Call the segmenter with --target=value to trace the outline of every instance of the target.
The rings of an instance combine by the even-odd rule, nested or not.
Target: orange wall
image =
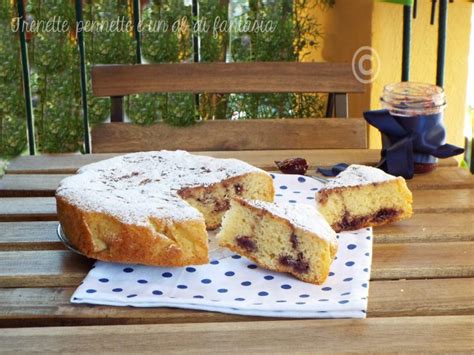
[[[339,62],[350,62],[354,53],[359,47],[367,45],[375,49],[380,57],[380,72],[372,84],[368,84],[366,94],[350,95],[350,116],[361,117],[364,110],[380,108],[379,98],[385,84],[392,82],[400,81],[402,44],[403,6],[369,0],[336,0],[334,8],[313,10],[314,15],[320,24],[324,36],[321,47],[308,56],[309,60]],[[448,141],[453,144],[464,146],[464,124],[467,111],[467,89],[469,41],[473,3],[465,0],[457,0],[449,6],[445,90],[447,95],[448,105],[445,117]],[[418,17],[413,22],[411,76],[412,81],[435,83],[436,69],[437,26],[430,26],[429,21],[431,0],[418,0]],[[372,148],[380,147],[380,137],[376,129],[370,129],[369,141]]]

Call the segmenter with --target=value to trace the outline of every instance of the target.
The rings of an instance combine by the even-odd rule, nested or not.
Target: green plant
[[[144,62],[152,63],[192,61],[192,36],[199,35],[201,39],[201,62],[228,61],[296,61],[304,59],[306,51],[316,48],[320,40],[319,26],[309,14],[309,6],[331,6],[335,0],[200,0],[200,21],[206,21],[209,27],[194,28],[191,7],[184,4],[183,0],[151,0],[143,9],[142,49]],[[55,16],[70,23],[70,32],[41,31],[29,34],[28,50],[31,69],[31,85],[38,152],[73,152],[82,149],[83,129],[79,74],[79,62],[75,32],[75,10],[73,1],[27,0],[27,15],[37,21],[51,19]],[[133,123],[150,124],[161,121],[180,126],[192,124],[199,115],[203,119],[226,119],[237,113],[241,118],[306,117],[321,117],[325,102],[319,95],[299,94],[232,94],[201,94],[198,108],[193,94],[139,94],[125,98],[124,104],[127,116]],[[24,153],[27,144],[26,131],[25,104],[23,94],[18,34],[10,30],[11,21],[15,16],[15,1],[2,0],[0,11],[0,157],[9,157]],[[135,40],[131,29],[124,31],[106,31],[97,27],[84,32],[86,51],[87,72],[95,64],[136,63]],[[84,21],[108,25],[112,20],[131,19],[131,0],[89,0],[84,2]],[[217,20],[222,21],[273,22],[276,26],[275,31],[214,31],[213,25]],[[110,99],[92,97],[90,74],[87,83],[89,118],[91,125],[103,122],[109,117]],[[147,30],[147,24],[168,23],[167,30]],[[181,23],[179,31],[174,30],[173,25],[177,20]],[[241,8],[239,13],[233,10]]]
[[[189,6],[185,6],[182,0],[161,1],[157,0],[144,7],[142,14],[142,54],[146,63],[174,63],[184,61],[190,61],[192,53],[191,35],[186,26],[191,24],[191,11]],[[130,95],[127,107],[127,113],[132,122],[140,124],[150,124],[162,121],[173,125],[182,126],[191,124],[195,121],[197,114],[193,94],[175,94],[171,93],[157,94],[148,94]],[[176,31],[174,27],[178,23],[184,30]]]
[[[237,32],[232,33],[231,50],[233,61],[298,61],[304,58],[308,52],[317,48],[320,35],[319,26],[309,14],[317,9],[310,7],[310,3],[314,7],[324,4],[330,7],[332,2],[323,0],[311,3],[306,0],[283,0],[279,1],[249,0],[246,8],[245,1],[241,1],[242,14],[235,17],[234,21],[250,21],[250,23],[273,23],[276,27],[276,31],[250,31],[245,33]],[[315,94],[248,94],[230,95],[228,116],[237,111],[240,116],[248,118],[263,118],[322,117],[325,104],[321,97]]]
[[[9,1],[2,1],[0,6],[0,157],[12,157],[21,154],[26,148],[27,141],[26,132],[25,105],[22,90],[22,84],[21,67],[19,53],[19,42],[17,36],[10,28],[13,11]]]

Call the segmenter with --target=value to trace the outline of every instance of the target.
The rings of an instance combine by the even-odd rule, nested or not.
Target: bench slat
[[[236,158],[266,170],[271,170],[275,169],[274,160],[282,160],[291,157],[301,157],[306,158],[312,170],[316,166],[327,166],[336,164],[341,162],[373,165],[377,163],[380,158],[380,151],[375,149],[320,149],[316,150],[284,150],[238,151],[194,152],[193,154],[207,155],[219,158]],[[46,154],[38,156],[21,156],[12,160],[7,167],[6,174],[73,174],[81,166],[113,157],[120,154],[108,153],[110,154],[91,154],[87,155],[71,154],[62,154],[58,155]],[[457,166],[457,161],[453,158],[439,160],[439,165],[453,167]]]
[[[75,288],[18,288],[0,289],[0,327],[17,327],[77,325],[134,324],[162,324],[271,320],[275,318],[250,317],[212,312],[178,309],[174,308],[146,308],[81,305],[71,304],[70,300]],[[470,278],[456,279],[379,281],[372,282],[370,286],[370,295],[368,307],[368,317],[424,316],[445,315],[474,315],[474,279]]]
[[[186,127],[177,127],[162,123],[145,126],[128,123],[109,123],[97,125],[92,129],[91,136],[94,153],[120,153],[166,149],[170,150],[183,149],[190,151],[212,151],[278,149],[362,149],[367,148],[367,123],[362,119],[346,119],[342,120],[328,119],[263,119],[237,121],[225,120],[205,121]]]
[[[277,92],[314,93],[344,93],[365,92],[364,85],[355,78],[350,64],[344,63],[339,63],[253,62],[255,63],[197,63],[130,65],[97,65],[92,68],[92,87],[94,96],[123,96],[139,93],[169,92],[200,93],[273,93]]]
[[[474,242],[458,242],[456,243],[439,243],[379,244],[374,245],[372,276],[372,280],[461,277],[474,277],[474,271]],[[0,252],[0,287],[76,286],[89,271],[92,261],[68,251],[47,251],[18,251]]]
[[[312,352],[316,349],[321,352],[349,351],[372,352],[444,352],[463,351],[468,352],[474,349],[472,338],[472,316],[438,316],[434,317],[412,317],[376,318],[361,320],[331,320],[330,326],[327,320],[307,320],[182,324],[101,326],[83,327],[63,327],[3,329],[0,335],[0,343],[5,352],[46,352],[50,353],[79,352],[102,353],[105,349],[109,352],[129,352],[138,353],[159,351],[163,353],[181,352],[192,353],[278,353]]]
[[[24,174],[18,175],[12,174],[8,174],[0,178],[0,197],[37,197],[54,196],[55,191],[60,181],[70,175],[64,174]],[[409,188],[413,190],[428,189],[474,189],[474,176],[464,169],[458,168],[450,168],[442,167],[425,176],[417,176],[413,179],[407,181]],[[311,172],[307,175],[316,175]]]

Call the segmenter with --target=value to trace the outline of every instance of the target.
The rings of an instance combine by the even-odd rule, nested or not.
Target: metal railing
[[[35,128],[33,110],[30,79],[31,70],[28,58],[28,48],[26,28],[25,23],[26,19],[25,2],[20,0],[16,2],[19,24],[18,28],[20,43],[23,86],[26,111],[28,146],[29,155],[36,155]],[[84,24],[83,13],[83,0],[75,0],[76,30],[77,35],[76,40],[79,58],[80,86],[81,91],[82,115],[84,135],[84,152],[90,155],[91,149],[89,126],[87,90],[87,74],[86,53],[83,28]],[[136,49],[136,64],[142,64],[142,52],[141,33],[139,29],[140,15],[141,11],[140,6],[140,0],[132,0],[133,29]],[[199,38],[193,39],[193,57],[195,61],[199,61]],[[192,7],[193,18],[196,19],[198,15],[198,0],[192,0]],[[199,104],[199,96],[196,94],[196,103]]]

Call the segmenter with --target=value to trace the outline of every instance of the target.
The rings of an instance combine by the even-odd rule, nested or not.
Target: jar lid
[[[400,82],[386,85],[384,88],[383,94],[380,99],[383,107],[388,109],[393,114],[403,116],[428,115],[442,112],[446,106],[446,102],[444,90],[440,87],[432,84],[411,82]]]

